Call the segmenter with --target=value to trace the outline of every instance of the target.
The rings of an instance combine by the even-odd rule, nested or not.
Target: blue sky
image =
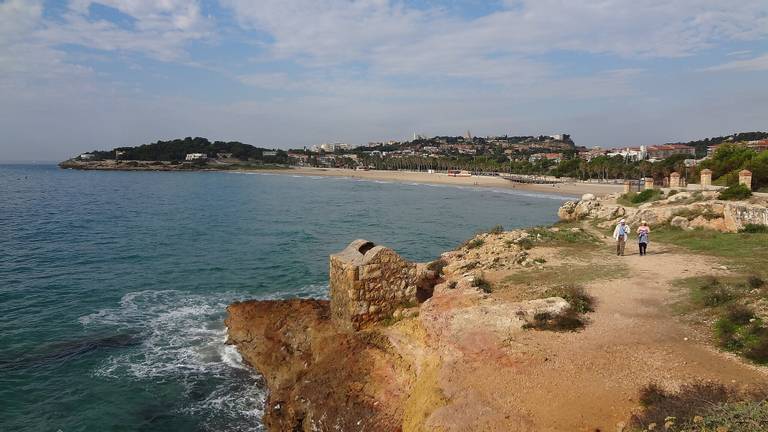
[[[431,135],[462,134],[470,129],[474,135],[571,133],[578,145],[614,146],[662,143],[753,130],[768,130],[768,3],[764,0],[506,0],[490,1],[468,0],[203,0],[0,0],[0,160],[59,160],[83,151],[189,136],[241,141],[265,147],[301,147],[328,141],[359,143],[404,138],[416,133]]]

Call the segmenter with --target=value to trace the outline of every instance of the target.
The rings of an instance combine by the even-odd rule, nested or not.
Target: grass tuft
[[[475,276],[473,280],[473,285],[476,286],[486,293],[491,293],[493,290],[491,284],[481,275],[477,276]]]

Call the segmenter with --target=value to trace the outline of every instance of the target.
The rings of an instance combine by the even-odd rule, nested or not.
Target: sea
[[[113,172],[63,170],[54,165],[0,165],[0,431],[262,431],[260,420],[266,396],[265,385],[256,372],[244,366],[235,348],[226,344],[226,305],[244,299],[328,298],[328,256],[359,237],[390,247],[409,260],[430,261],[482,230],[501,225],[508,229],[555,222],[557,208],[569,197],[511,190],[370,181],[341,177],[313,177],[284,174],[209,172]]]

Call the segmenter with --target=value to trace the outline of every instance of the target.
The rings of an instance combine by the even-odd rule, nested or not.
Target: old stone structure
[[[632,189],[632,182],[628,180],[627,179],[624,183],[623,188],[623,193],[626,194],[630,193]]]
[[[645,189],[654,189],[654,179],[651,177],[647,178],[645,178],[644,190]]]
[[[349,244],[344,250],[330,256],[330,297],[331,317],[338,326],[351,330],[358,330],[380,321],[390,318],[400,309],[414,306],[431,296],[437,275],[423,264],[408,262],[391,249],[381,246],[377,246],[366,240],[358,239]]]
[[[752,173],[748,170],[741,170],[739,173],[739,184],[743,184],[744,185],[751,190],[752,188]]]
[[[669,187],[672,188],[680,188],[681,185],[680,180],[680,174],[676,172],[672,172],[669,177]]]
[[[700,180],[700,185],[702,189],[706,190],[710,188],[712,183],[712,171],[709,169],[703,169],[700,174],[701,175]]]

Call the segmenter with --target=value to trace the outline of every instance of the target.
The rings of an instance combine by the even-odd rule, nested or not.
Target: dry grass
[[[506,286],[517,286],[534,285],[538,287],[550,287],[583,284],[599,280],[614,279],[627,277],[628,273],[628,269],[624,264],[563,264],[555,266],[551,266],[541,269],[536,268],[523,270],[512,274],[503,279],[502,283]]]

